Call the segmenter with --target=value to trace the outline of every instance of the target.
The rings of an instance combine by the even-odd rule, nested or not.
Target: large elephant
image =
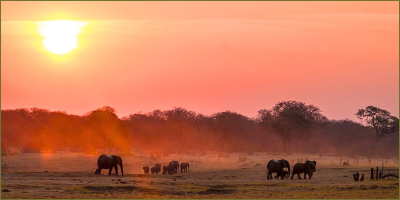
[[[316,161],[310,161],[308,160],[304,163],[299,163],[295,164],[293,168],[293,172],[291,178],[292,179],[294,178],[292,177],[296,174],[298,175],[298,179],[301,179],[300,174],[300,173],[304,173],[304,179],[306,179],[306,176],[308,173],[309,177],[310,180],[313,174],[316,170]]]
[[[98,167],[95,172],[95,174],[100,174],[102,169],[109,169],[109,171],[108,175],[111,175],[111,172],[114,167],[115,171],[115,172],[118,177],[118,165],[120,166],[122,175],[123,177],[123,169],[122,158],[118,156],[112,155],[108,155],[102,154],[98,159],[97,165]]]
[[[145,174],[148,174],[149,172],[149,167],[148,166],[144,166],[143,169]]]
[[[277,173],[277,176],[281,176],[281,179],[284,179],[283,169],[286,168],[288,168],[288,176],[290,176],[290,166],[288,161],[283,159],[281,160],[270,160],[267,165],[267,179],[273,179],[272,174],[273,173]]]

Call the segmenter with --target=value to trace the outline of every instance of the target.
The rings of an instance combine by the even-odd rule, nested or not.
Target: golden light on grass
[[[37,22],[38,28],[38,33],[44,37],[43,41],[43,45],[46,50],[52,53],[61,55],[66,54],[78,47],[78,36],[81,32],[83,27],[84,27],[90,23],[87,22],[68,20],[53,20],[49,21],[45,21]]]

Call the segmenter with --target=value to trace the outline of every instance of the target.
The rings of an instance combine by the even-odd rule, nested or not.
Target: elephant
[[[157,167],[153,167],[151,168],[151,172],[152,174],[156,173],[156,174],[160,172],[161,170],[161,169]]]
[[[161,165],[158,163],[154,165],[156,166],[154,167],[157,167],[161,169]]]
[[[283,159],[279,160],[270,160],[267,165],[267,179],[273,179],[272,177],[272,173],[277,173],[277,176],[281,176],[281,179],[284,179],[283,170],[284,172],[283,168],[288,168],[288,176],[290,176],[290,166],[288,161]]]
[[[149,167],[148,166],[144,166],[143,169],[145,174],[148,174],[149,172]]]
[[[158,162],[156,165],[155,163],[155,167],[157,168],[158,171],[156,172],[159,173],[161,172],[161,166]]]
[[[180,166],[181,172],[181,173],[186,172],[189,170],[189,163],[183,162],[182,162]]]
[[[180,165],[180,170],[182,174],[185,170],[186,168],[186,163],[184,162],[183,161]]]
[[[179,162],[177,161],[172,161],[173,164],[174,162],[175,168],[175,173],[179,172]]]
[[[164,165],[162,168],[162,174],[166,174],[167,171],[168,173],[168,167]]]
[[[289,178],[288,171],[282,171],[283,175],[287,180],[288,176]],[[282,176],[277,174],[277,176],[275,176],[275,179],[278,179],[279,176]]]
[[[111,172],[114,167],[115,171],[115,172],[118,177],[118,165],[120,166],[122,175],[123,177],[123,169],[122,158],[118,156],[114,155],[108,155],[102,154],[98,159],[97,165],[98,167],[95,172],[95,174],[100,174],[102,169],[109,169],[109,171],[108,175],[111,175]]]
[[[171,175],[173,174],[176,168],[175,164],[172,162],[171,161],[167,167],[168,169],[168,174]]]
[[[292,179],[294,178],[292,177],[296,174],[298,175],[298,179],[301,179],[300,174],[300,173],[304,173],[304,179],[306,179],[306,176],[308,173],[309,177],[310,180],[313,174],[316,170],[315,165],[316,167],[316,161],[310,161],[308,160],[304,163],[299,163],[295,164],[293,168],[293,172],[291,178]]]
[[[153,174],[155,173],[156,174],[160,171],[162,171],[160,169],[156,167],[152,167],[150,170],[152,175]]]

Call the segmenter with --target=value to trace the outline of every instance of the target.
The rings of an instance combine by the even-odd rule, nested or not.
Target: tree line
[[[205,115],[179,107],[168,110],[156,110],[146,113],[136,113],[120,118],[116,114],[116,110],[108,105],[89,112],[81,116],[69,114],[62,111],[51,111],[39,108],[29,108],[1,110],[1,141],[2,153],[10,148],[19,148],[23,152],[58,151],[86,152],[98,149],[110,149],[121,152],[135,150],[148,151],[159,151],[171,153],[193,151],[240,152],[265,152],[309,153],[391,158],[398,157],[399,147],[399,120],[388,111],[372,106],[355,111],[355,115],[367,125],[346,119],[342,120],[329,120],[318,107],[295,101],[278,102],[272,109],[263,109],[259,110],[256,117],[250,118],[234,111],[224,111],[209,115]]]

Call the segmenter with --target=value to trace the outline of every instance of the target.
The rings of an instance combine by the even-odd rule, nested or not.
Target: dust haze
[[[388,111],[371,106],[353,111],[361,121],[341,120],[329,120],[318,107],[295,101],[278,102],[272,109],[260,109],[257,115],[250,118],[233,111],[224,111],[207,116],[197,112],[178,107],[168,110],[157,110],[147,113],[135,113],[119,119],[114,108],[107,106],[91,111],[82,116],[72,115],[62,111],[51,111],[40,108],[1,110],[2,198],[236,198],[394,198],[398,199],[398,178],[370,179],[370,168],[384,167],[383,174],[398,174],[399,140],[398,118],[390,115]],[[287,179],[267,179],[267,162],[271,160],[287,159],[292,167],[297,163],[302,163],[308,160],[317,161],[316,171],[311,179],[298,179],[297,175]],[[121,156],[124,164],[124,176],[115,176],[115,171],[109,176],[95,174],[97,159],[102,154]],[[174,160],[191,164],[189,172],[171,174],[144,174],[142,166],[154,167],[156,163],[165,165]],[[365,182],[354,182],[352,174],[357,172],[365,175]],[[103,169],[102,174],[107,174],[109,170]],[[375,118],[371,122],[371,112]]]

